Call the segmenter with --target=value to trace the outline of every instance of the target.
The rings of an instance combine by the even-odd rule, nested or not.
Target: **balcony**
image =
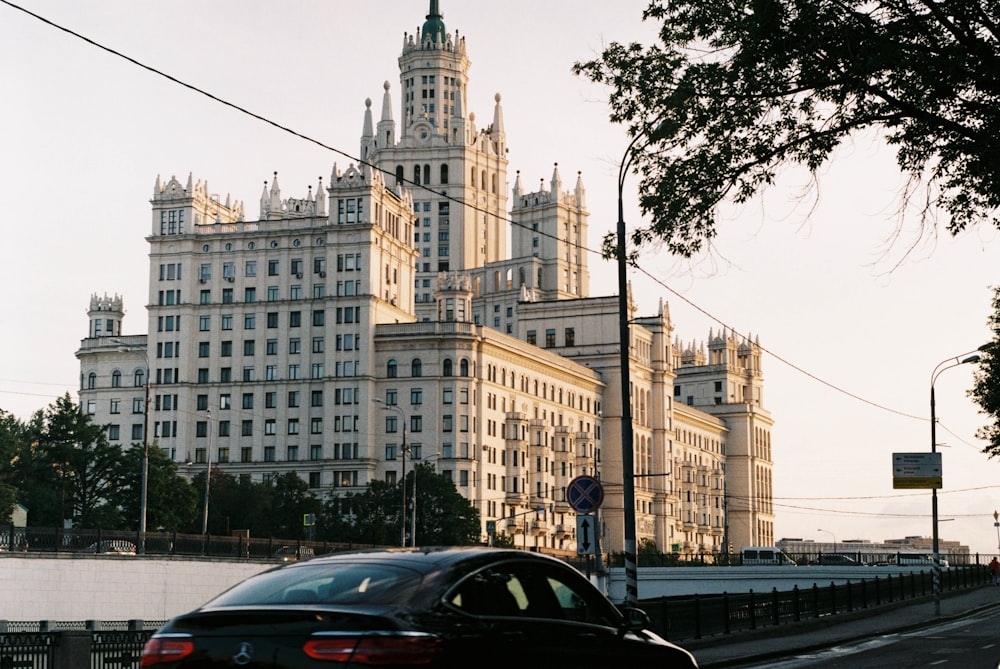
[[[543,536],[549,533],[550,527],[548,522],[543,520],[532,520],[530,523],[530,531],[535,536]]]

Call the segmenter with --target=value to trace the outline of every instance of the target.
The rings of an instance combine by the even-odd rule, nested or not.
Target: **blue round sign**
[[[571,507],[580,514],[589,514],[599,508],[604,498],[603,487],[598,479],[588,475],[582,475],[571,480],[566,489],[566,498]]]

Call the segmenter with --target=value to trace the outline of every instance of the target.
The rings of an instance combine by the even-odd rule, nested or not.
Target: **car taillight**
[[[303,649],[306,655],[316,660],[345,663],[350,662],[369,666],[392,665],[416,665],[429,664],[441,649],[441,640],[431,635],[421,634],[386,634],[382,635],[350,635],[324,636],[311,639],[304,644]]]
[[[194,649],[194,642],[189,638],[165,637],[152,637],[145,645],[142,652],[140,664],[141,667],[150,667],[165,663],[176,662],[190,655]]]

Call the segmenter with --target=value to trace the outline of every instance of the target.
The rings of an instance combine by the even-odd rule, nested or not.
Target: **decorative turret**
[[[465,273],[452,272],[438,274],[436,297],[438,312],[438,320],[442,322],[470,322],[472,318],[472,299],[473,293],[471,276]]]
[[[391,85],[389,81],[385,81],[383,85],[384,91],[382,104],[381,117],[378,127],[376,143],[376,148],[385,148],[393,146],[395,142],[395,123],[392,116],[392,102],[390,93]]]
[[[223,205],[218,196],[211,193],[207,181],[195,181],[190,173],[185,186],[174,176],[164,184],[158,174],[155,182],[153,196],[150,201],[152,205],[152,235],[181,235],[193,232],[193,226],[212,225],[218,223],[227,224],[243,220],[244,214],[243,202],[232,203],[228,194]]]
[[[363,130],[360,145],[360,158],[362,162],[368,162],[375,147],[375,140],[373,120],[371,108],[372,104],[372,100],[368,97],[365,101],[365,108],[363,124]]]
[[[89,326],[88,337],[92,338],[101,337],[116,337],[121,335],[121,325],[125,312],[121,296],[116,294],[110,298],[106,293],[102,298],[95,293],[91,298],[88,312],[89,320]]]

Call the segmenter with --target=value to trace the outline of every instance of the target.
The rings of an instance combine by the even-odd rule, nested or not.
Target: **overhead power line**
[[[0,0],[1,3],[24,13],[49,26],[79,39],[97,48],[202,96],[307,142],[394,178],[396,174],[390,172],[339,149],[223,98],[109,47],[7,0]],[[928,418],[907,413],[867,399],[822,378],[806,370],[766,347],[761,346],[761,350],[788,367],[814,381],[859,402],[898,416],[923,421]],[[630,262],[636,270],[705,316],[737,335],[745,337],[735,328],[698,305],[634,262]],[[412,187],[432,193],[478,212],[493,216],[497,214],[453,196],[432,189],[422,184],[402,177],[401,181]],[[603,253],[574,241],[562,239],[557,235],[538,230],[532,230],[533,234],[553,239],[603,258]],[[499,217],[511,225],[527,229],[527,226],[505,216]]]

